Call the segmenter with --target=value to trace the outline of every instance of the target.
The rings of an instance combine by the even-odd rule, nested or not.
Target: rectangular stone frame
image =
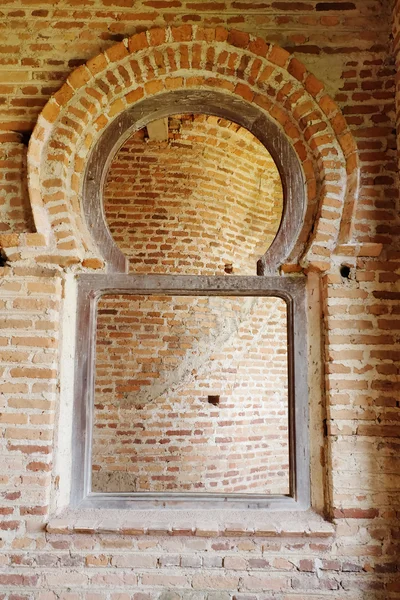
[[[306,283],[304,277],[252,276],[209,276],[169,275],[83,274],[77,277],[78,289],[73,422],[72,455],[71,507],[80,508],[175,508],[255,508],[275,510],[307,510],[310,505],[310,461],[309,457],[307,328],[305,303]],[[286,495],[199,493],[166,492],[98,493],[91,491],[91,455],[94,403],[95,353],[96,340],[97,302],[102,295],[111,293],[146,295],[156,294],[212,296],[273,296],[282,298],[287,305],[288,349],[289,453],[289,477],[290,493]]]

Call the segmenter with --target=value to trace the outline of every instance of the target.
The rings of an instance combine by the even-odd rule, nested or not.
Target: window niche
[[[279,509],[308,508],[310,493],[309,479],[305,286],[303,276],[278,276],[276,270],[293,248],[302,224],[305,204],[301,170],[291,147],[273,123],[243,101],[222,105],[217,94],[206,97],[201,91],[188,98],[176,92],[144,102],[124,114],[106,130],[90,157],[86,173],[83,202],[87,223],[106,261],[108,273],[79,275],[74,421],[72,505],[84,507],[110,507],[201,506],[253,507]]]
[[[105,294],[97,300],[92,458],[92,492],[185,493],[287,495],[290,491],[289,466],[287,318],[286,302],[280,297],[126,294]]]
[[[121,146],[111,161],[104,184],[104,213],[112,238],[127,258],[129,272],[142,273],[213,275],[233,274],[240,275],[255,275],[257,261],[268,249],[276,235],[282,218],[283,206],[283,190],[279,172],[270,154],[263,144],[245,128],[227,119],[205,114],[177,114],[163,119],[158,119],[135,131]]]

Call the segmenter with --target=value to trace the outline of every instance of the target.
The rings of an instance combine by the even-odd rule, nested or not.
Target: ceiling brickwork
[[[131,271],[140,272],[172,272],[202,274],[221,274],[226,269],[234,273],[255,274],[257,260],[263,255],[275,236],[282,216],[283,197],[280,176],[270,155],[261,143],[248,131],[232,122],[217,117],[202,115],[177,115],[169,119],[169,135],[167,141],[152,141],[146,128],[137,132],[124,144],[115,157],[109,170],[104,193],[105,213],[112,235],[122,251],[129,257]]]

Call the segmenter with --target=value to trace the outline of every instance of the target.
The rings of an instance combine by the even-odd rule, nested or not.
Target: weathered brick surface
[[[286,52],[276,46],[269,44],[266,58],[259,56],[259,47],[265,42],[255,37],[241,36],[241,48],[232,44],[238,37],[219,27],[218,36],[224,40],[218,54],[210,43],[208,32],[200,27],[185,26],[183,35],[180,28],[168,28],[164,36],[155,41],[162,45],[155,47],[149,44],[132,59],[130,55],[121,58],[120,63],[110,63],[108,70],[97,74],[88,87],[83,84],[73,92],[77,79],[72,75],[73,85],[67,81],[46,107],[32,136],[28,161],[30,189],[35,222],[40,231],[47,232],[50,228],[55,232],[62,265],[79,263],[87,250],[96,252],[83,224],[81,216],[75,209],[83,184],[83,165],[91,149],[110,122],[140,97],[149,97],[176,88],[217,89],[233,102],[235,97],[254,103],[258,110],[269,115],[284,129],[302,163],[307,191],[307,215],[294,254],[304,251],[311,227],[313,233],[304,262],[325,270],[329,263],[324,257],[334,250],[338,235],[342,242],[348,241],[352,234],[354,212],[359,185],[356,143],[336,103],[321,88],[318,93],[309,93],[302,82],[289,74],[290,61],[279,61],[276,57]],[[184,46],[179,42],[181,34],[186,37],[191,33]],[[51,110],[48,118],[47,111],[59,105],[59,112]],[[40,263],[50,259],[45,255],[40,258]],[[318,211],[318,203],[327,209]],[[148,31],[147,42],[152,39]],[[310,76],[304,71],[304,79]]]
[[[107,63],[127,54],[121,45],[101,56],[117,42],[138,32],[126,46],[130,52],[147,49],[150,40],[142,32],[154,26],[173,25],[170,42],[181,46],[157,67],[171,69],[163,80],[166,90],[181,86],[180,75],[172,73],[174,60],[185,69],[206,57],[186,48],[190,24],[205,26],[198,34],[198,42],[225,44],[227,26],[241,30],[229,38],[237,55],[216,56],[226,75],[219,85],[266,108],[284,126],[303,162],[309,185],[309,197],[321,191],[313,180],[316,162],[329,176],[322,184],[330,199],[316,235],[320,243],[314,257],[330,268],[323,280],[327,431],[327,506],[336,523],[336,535],[330,539],[282,536],[277,538],[232,534],[221,536],[162,535],[154,518],[154,535],[99,533],[44,533],[52,499],[57,495],[58,479],[51,476],[55,435],[54,418],[61,401],[58,390],[58,359],[63,271],[82,259],[68,247],[39,249],[44,240],[12,237],[3,240],[12,266],[1,267],[0,397],[2,430],[1,449],[0,596],[2,600],[159,600],[229,600],[326,598],[360,600],[394,599],[400,597],[399,570],[399,398],[398,274],[399,268],[394,54],[389,41],[391,22],[387,2],[377,0],[281,2],[150,0],[139,2],[96,0],[90,3],[35,3],[9,0],[1,6],[3,21],[0,66],[1,128],[13,138],[2,138],[2,160],[13,160],[9,170],[0,164],[1,182],[13,183],[0,198],[4,221],[0,232],[13,235],[31,231],[23,198],[22,147],[12,132],[29,132],[50,95],[58,91],[73,68],[97,56],[88,66],[90,74],[102,74]],[[100,94],[89,82],[79,107],[73,106],[68,120],[58,124],[58,141],[50,151],[65,167],[83,124],[96,114],[92,135],[105,126],[112,113],[101,114],[103,98],[109,97],[107,111],[116,111],[146,94],[157,92],[160,77],[141,83],[142,67],[133,56],[125,59],[139,86],[123,94],[124,70],[116,78],[111,67]],[[332,239],[338,231],[337,215],[343,198],[333,149],[326,150],[330,140],[309,103],[314,95],[349,157],[348,169],[355,169],[353,139],[344,128],[347,123],[357,144],[361,184],[356,219],[352,221],[355,246],[343,246],[331,262]],[[71,225],[68,210],[77,208],[77,197],[69,197],[67,206],[61,189],[48,187],[43,198],[60,244],[78,243],[79,219]],[[37,135],[43,139],[88,73],[82,68],[46,107]],[[245,45],[260,61],[269,55],[272,64],[242,61]],[[302,100],[285,75],[284,68],[310,95]],[[281,47],[281,51],[247,37],[251,33]],[[326,85],[327,94],[307,75],[303,65]],[[151,45],[167,43],[159,30],[151,35]],[[394,38],[398,49],[399,6],[396,2]],[[350,279],[340,276],[339,269],[343,262],[350,267]],[[198,74],[187,73],[187,85],[198,86]],[[47,223],[45,215],[35,210],[35,226]],[[257,79],[264,84],[263,95],[250,82]],[[150,75],[158,63],[148,61],[145,72]],[[375,252],[383,244],[381,255],[369,258],[367,248]],[[69,189],[76,191],[77,180],[71,176]],[[217,76],[210,74],[207,85],[216,85]],[[343,111],[343,121],[330,95]],[[351,221],[352,204],[344,216]],[[40,205],[32,193],[32,206]],[[90,149],[89,134],[83,143]],[[58,180],[58,172],[47,179]]]
[[[282,187],[278,171],[269,153],[248,131],[229,121],[205,115],[187,116],[177,115],[169,119],[169,140],[164,142],[151,141],[147,137],[146,129],[142,129],[126,142],[112,161],[105,185],[105,214],[109,228],[119,247],[130,258],[130,269],[135,272],[176,273],[212,275],[224,274],[227,264],[233,274],[256,274],[256,262],[264,253],[276,235],[283,210]]]
[[[241,298],[156,296],[117,296],[104,296],[99,302],[96,345],[96,378],[93,447],[93,490],[98,491],[179,491],[238,492],[281,494],[289,493],[288,464],[287,323],[285,302],[278,298]],[[208,395],[220,397],[217,405],[208,404]]]
[[[28,195],[26,175],[26,154],[27,148],[21,141],[21,135],[11,132],[0,134],[0,213],[1,217],[0,232],[2,234],[13,232],[20,232],[31,231],[32,225],[32,218]]]

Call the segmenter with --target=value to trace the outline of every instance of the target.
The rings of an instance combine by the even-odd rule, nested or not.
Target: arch
[[[297,262],[302,255],[302,262],[325,270],[329,265],[329,257],[338,242],[345,243],[351,238],[351,227],[358,190],[358,159],[354,140],[340,109],[325,92],[323,85],[296,59],[283,49],[243,32],[221,28],[205,29],[186,25],[163,29],[152,29],[120,42],[72,72],[63,86],[44,107],[31,139],[28,155],[28,182],[35,223],[38,231],[52,240],[58,254],[90,266],[102,267],[102,258],[82,215],[82,198],[88,161],[101,137],[106,135],[113,123],[122,123],[133,110],[151,99],[161,98],[163,94],[183,91],[187,95],[209,92],[223,94],[226,105],[237,103],[246,104],[260,118],[278,128],[302,167],[306,193],[305,219],[295,246],[287,248],[288,256],[278,257],[274,264],[280,261]],[[253,132],[259,139],[263,131],[256,127]]]
[[[127,260],[112,238],[104,216],[103,205],[101,196],[109,165],[122,143],[136,130],[140,129],[148,122],[182,112],[212,114],[238,123],[254,134],[264,145],[270,153],[281,175],[285,191],[285,201],[281,223],[277,234],[265,256],[257,262],[258,274],[273,273],[288,255],[296,240],[303,222],[306,201],[301,168],[294,151],[286,138],[279,134],[279,128],[255,107],[239,98],[233,98],[223,92],[195,89],[188,96],[186,90],[175,90],[152,97],[143,99],[119,115],[100,137],[89,157],[83,181],[82,200],[83,211],[94,242],[101,251],[109,270],[119,272],[128,270]]]

